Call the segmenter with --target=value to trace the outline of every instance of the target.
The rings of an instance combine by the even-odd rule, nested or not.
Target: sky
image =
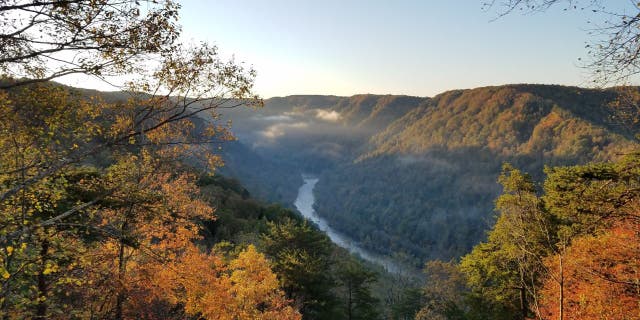
[[[432,96],[448,90],[514,83],[538,83],[589,86],[588,72],[579,59],[588,58],[585,45],[594,39],[587,32],[603,17],[588,10],[564,10],[567,4],[561,4],[543,13],[514,13],[498,18],[499,6],[483,9],[483,0],[399,0],[395,1],[373,0],[325,0],[321,1],[281,0],[182,0],[181,19],[184,41],[215,43],[224,55],[246,63],[257,71],[255,91],[264,98],[297,94],[326,94],[346,96],[363,93]],[[607,1],[608,7],[619,11],[631,6],[627,0]]]

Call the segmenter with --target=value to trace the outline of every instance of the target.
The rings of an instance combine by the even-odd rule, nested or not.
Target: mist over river
[[[347,236],[338,232],[330,227],[325,219],[320,217],[313,208],[315,198],[313,194],[313,190],[319,179],[311,176],[303,175],[304,184],[299,189],[297,197],[294,204],[298,211],[308,220],[316,224],[321,231],[325,232],[332,241],[339,246],[346,249],[353,254],[360,256],[364,260],[383,266],[389,272],[397,274],[403,271],[401,267],[389,258],[376,254],[359,246],[358,244]]]

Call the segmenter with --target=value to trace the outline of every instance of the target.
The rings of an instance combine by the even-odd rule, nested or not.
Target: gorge
[[[399,265],[391,259],[374,253],[359,246],[355,241],[331,228],[326,220],[318,215],[315,211],[313,207],[315,203],[315,197],[313,193],[314,188],[320,179],[307,175],[303,175],[304,184],[299,189],[297,197],[294,203],[295,208],[299,211],[304,218],[313,223],[323,232],[325,232],[332,241],[339,246],[346,249],[351,253],[369,262],[382,266],[386,271],[395,274],[402,273],[404,268]]]
[[[234,119],[232,130],[239,140],[222,146],[226,165],[220,173],[239,179],[254,196],[294,208],[303,180],[300,175],[306,172],[319,180],[314,183],[307,182],[302,189],[313,188],[316,212],[332,230],[352,240],[362,249],[420,268],[425,261],[433,259],[454,259],[463,255],[486,236],[486,232],[494,222],[493,202],[501,190],[496,181],[503,163],[509,162],[541,181],[544,166],[569,165],[611,160],[635,146],[633,133],[615,120],[618,110],[612,107],[621,95],[616,89],[590,89],[550,85],[507,85],[501,86],[449,91],[431,98],[387,95],[358,95],[350,97],[322,96],[292,96],[267,99],[262,109],[237,108],[221,111],[224,119]]]

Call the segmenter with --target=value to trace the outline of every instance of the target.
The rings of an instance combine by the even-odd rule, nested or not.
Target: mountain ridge
[[[612,107],[623,95],[618,88],[596,89],[551,85],[514,84],[447,91],[433,97],[417,97],[402,95],[359,95],[348,97],[313,95],[298,95],[265,100],[265,108],[220,109],[223,118],[232,119],[238,140],[223,147],[222,153],[227,165],[219,171],[241,180],[252,195],[291,206],[304,173],[311,173],[321,178],[316,187],[316,211],[330,222],[333,228],[354,238],[366,248],[384,254],[401,253],[419,265],[426,259],[459,257],[484,238],[485,231],[493,222],[493,200],[500,192],[496,179],[503,162],[508,162],[540,179],[545,165],[568,165],[610,160],[638,146],[633,137],[635,133],[616,123]],[[123,94],[105,93],[114,99]],[[638,95],[638,87],[628,90]]]
[[[595,89],[556,85],[513,84],[448,91],[430,98],[387,95],[358,95],[350,97],[296,96],[265,101],[266,108],[276,105],[277,113],[291,117],[283,122],[269,122],[266,128],[277,127],[280,136],[252,149],[263,156],[283,165],[290,174],[315,173],[320,179],[316,187],[316,210],[338,230],[353,237],[368,249],[385,254],[401,253],[415,258],[416,266],[426,259],[459,257],[485,237],[485,231],[493,222],[493,199],[501,192],[496,180],[503,162],[510,162],[538,179],[542,177],[544,165],[568,165],[611,160],[637,147],[632,132],[615,122],[616,110],[612,107],[623,95],[618,88]],[[318,110],[335,113],[332,118],[322,119]],[[333,156],[327,156],[326,146],[332,146]],[[628,88],[637,93],[639,88]]]
[[[509,85],[503,86],[451,91],[435,96],[426,105],[405,115],[413,119],[399,118],[386,130],[373,137],[370,142],[379,147],[367,156],[373,156],[385,153],[384,146],[391,151],[406,153],[419,153],[431,146],[449,145],[453,141],[462,147],[487,146],[499,153],[517,154],[527,147],[532,148],[540,142],[531,140],[532,136],[540,139],[545,126],[558,126],[575,117],[585,121],[575,126],[592,126],[599,127],[623,136],[627,139],[632,139],[632,133],[619,130],[611,119],[614,115],[611,109],[602,108],[604,101],[611,101],[616,93],[611,89],[599,90],[574,87],[530,85]],[[566,103],[567,97],[556,97],[560,91],[566,95],[568,90],[570,95],[569,100],[578,101],[570,104]],[[450,135],[453,132],[460,133],[458,128],[468,128],[468,133],[463,136]],[[404,130],[412,130],[411,134],[401,134],[398,127],[407,126]],[[499,136],[512,135],[504,141],[495,141]],[[484,130],[497,123],[502,125],[489,131]],[[435,137],[429,130],[440,131],[440,135]],[[390,145],[404,143],[405,148]],[[425,143],[424,138],[430,136],[432,141]],[[579,106],[586,106],[589,110],[580,110]],[[585,129],[572,126],[570,130]],[[500,150],[508,147],[513,150]],[[565,135],[577,134],[569,132]],[[434,124],[434,120],[441,121]]]

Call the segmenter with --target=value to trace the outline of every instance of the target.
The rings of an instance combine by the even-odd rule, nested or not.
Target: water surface
[[[332,241],[339,246],[346,249],[353,254],[360,256],[363,259],[382,266],[389,272],[394,273],[400,273],[402,269],[393,261],[389,258],[376,254],[359,246],[357,242],[345,235],[336,231],[329,226],[326,220],[318,215],[313,208],[315,198],[313,194],[313,190],[319,179],[314,177],[303,175],[304,184],[299,189],[297,197],[294,204],[300,213],[308,220],[316,224],[321,231],[325,232]]]

